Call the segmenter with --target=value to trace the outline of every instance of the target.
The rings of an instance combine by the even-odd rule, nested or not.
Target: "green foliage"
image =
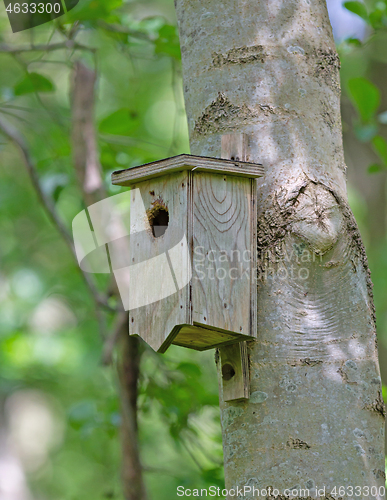
[[[363,65],[362,71],[363,75],[350,78],[346,81],[347,92],[360,119],[353,124],[355,134],[360,141],[369,143],[378,158],[378,162],[372,163],[368,168],[369,174],[379,174],[385,172],[387,168],[387,143],[379,128],[387,123],[387,111],[378,113],[382,100],[382,91],[369,79],[364,71],[367,65]],[[374,31],[365,43],[353,43],[353,39],[349,39],[344,43],[352,45],[351,51],[342,52],[342,58],[344,62],[344,69],[346,64],[354,64],[357,60],[371,63],[374,54],[379,52],[379,47],[384,47],[385,34],[387,26],[386,2],[367,3],[368,13],[365,4],[358,2],[345,2],[344,6],[352,12],[358,15],[370,24]],[[355,65],[351,73],[359,73],[359,69]]]
[[[91,25],[101,20],[103,20],[111,22],[119,20],[119,15],[112,13],[123,4],[122,0],[83,0],[72,10],[67,14],[67,21],[71,23],[80,21]]]
[[[99,126],[99,131],[103,133],[111,134],[116,135],[130,135],[138,128],[139,124],[138,116],[136,112],[132,110],[128,109],[121,109],[114,112],[102,120]]]
[[[181,58],[179,39],[176,26],[164,24],[159,30],[158,37],[155,41],[155,54],[165,54],[174,58],[178,60]]]
[[[104,368],[101,363],[102,344],[92,299],[66,246],[41,208],[18,150],[1,137],[0,201],[0,403],[0,407],[10,405],[18,396],[25,408],[30,397],[48,415],[46,429],[47,443],[41,446],[40,454],[24,458],[30,488],[36,498],[58,498],[65,500],[121,499],[118,383],[114,366]],[[172,2],[124,2],[120,0],[83,0],[63,18],[13,38],[3,12],[0,21],[1,42],[22,46],[75,41],[93,49],[10,54],[0,52],[2,71],[0,75],[0,114],[25,136],[45,194],[51,199],[67,227],[71,228],[72,218],[84,208],[73,167],[71,145],[71,103],[69,97],[74,62],[79,59],[98,69],[96,116],[100,156],[106,188],[111,195],[122,190],[110,184],[111,171],[189,151],[187,127],[181,89],[180,52]],[[212,353],[197,353],[174,347],[165,355],[158,355],[146,348],[142,359],[139,402],[140,443],[150,499],[161,500],[174,499],[177,485],[199,488],[214,485],[223,486],[222,450],[219,415],[217,378]],[[382,128],[387,121],[383,107],[379,115],[381,91],[374,84],[366,69],[371,56],[366,51],[367,45],[354,38],[347,41],[345,54],[341,57],[344,69],[351,63],[353,68],[344,86],[359,118],[353,123],[357,135],[375,151],[379,159],[368,170],[379,175],[387,168],[387,147]],[[368,22],[378,33],[386,27],[384,2],[366,8],[358,2],[346,2],[345,6]],[[386,247],[382,247],[370,257],[372,265],[380,270],[375,279],[375,290],[385,290],[387,277]],[[380,298],[377,307],[383,335],[387,329],[386,306]],[[352,201],[359,222],[364,221],[366,210],[358,196]],[[108,277],[96,276],[99,287],[106,287]],[[106,315],[107,326],[111,328],[112,318]],[[386,49],[382,42],[378,42],[381,54]]]
[[[375,114],[380,104],[380,90],[367,79],[363,77],[359,77],[349,80],[348,85],[349,94],[359,114],[361,119],[364,123],[368,123],[375,118]]]
[[[36,92],[51,92],[55,90],[55,87],[51,80],[38,73],[33,72],[27,74],[24,78],[15,85],[14,90],[14,94],[17,96],[25,95],[26,94]]]
[[[379,136],[375,136],[372,140],[372,144],[375,151],[386,166],[387,166],[387,144],[386,140],[382,137],[378,135]]]
[[[386,169],[387,168],[382,165],[377,164],[373,164],[368,167],[368,173],[372,174],[377,173],[384,172],[382,171]]]
[[[121,499],[120,402],[115,366],[102,367],[102,347],[93,301],[65,244],[41,208],[19,151],[1,137],[0,209],[0,408],[18,398],[25,407],[30,399],[48,420],[35,430],[43,435],[39,454],[24,458],[30,488],[35,498]],[[176,62],[181,56],[172,14],[161,1],[157,8],[150,6],[144,16],[136,17],[130,10],[137,5],[114,0],[84,0],[63,18],[12,38],[4,17],[0,19],[1,40],[10,46],[35,44],[62,43],[70,37],[94,50],[65,50],[12,54],[0,53],[2,68],[0,75],[0,114],[24,135],[37,170],[43,191],[52,201],[65,224],[70,230],[73,217],[84,208],[72,163],[71,136],[71,104],[72,68],[77,58],[98,69],[97,98],[95,112],[100,156],[106,188],[112,195],[122,190],[111,185],[111,171],[183,152],[189,152],[187,127],[183,109],[181,74]],[[142,363],[139,406],[140,443],[149,497],[166,500],[174,496],[179,484],[202,487],[212,484],[223,485],[222,449],[220,431],[217,379],[212,352],[203,355],[176,348],[162,357],[146,349]],[[108,276],[94,276],[100,289],[106,288]],[[105,318],[108,329],[113,319],[108,313]]]
[[[350,11],[351,12],[357,15],[363,19],[368,22],[369,18],[366,7],[365,7],[364,3],[357,1],[348,1],[343,3],[344,7]]]
[[[367,4],[368,10],[364,3],[359,1],[348,1],[343,4],[346,9],[362,18],[365,21],[374,29],[378,29],[382,28],[387,27],[387,10],[386,2],[384,1],[373,2],[372,4]]]

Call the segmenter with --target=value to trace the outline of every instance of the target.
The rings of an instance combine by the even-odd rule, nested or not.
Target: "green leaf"
[[[362,2],[356,1],[348,1],[343,4],[346,9],[362,18],[363,19],[368,22],[369,21],[369,17],[365,6]]]
[[[18,96],[23,95],[30,93],[37,92],[51,92],[55,90],[55,87],[51,80],[40,74],[32,72],[27,74],[22,80],[15,85],[14,90],[14,94]]]
[[[72,22],[77,21],[97,21],[101,19],[107,21],[110,19],[109,16],[115,9],[119,8],[122,4],[122,0],[83,0],[76,9],[70,11],[67,15],[67,20]]]
[[[176,26],[171,25],[165,25],[160,28],[159,33],[159,38],[155,42],[155,54],[165,54],[170,56],[180,61],[181,57],[179,39]]]
[[[104,118],[101,122],[99,126],[99,131],[103,133],[115,135],[129,135],[138,127],[139,123],[139,119],[137,114],[135,111],[125,108],[123,108],[114,112],[110,115]]]
[[[379,136],[375,136],[372,141],[373,148],[385,165],[387,165],[387,143],[385,139],[383,137]]]
[[[353,45],[357,47],[361,47],[362,46],[362,42],[358,39],[353,37],[351,37],[345,40],[349,44]]]
[[[374,29],[375,29],[379,28],[382,24],[383,12],[380,10],[375,10],[374,12],[370,13],[369,17],[370,23]]]
[[[201,376],[201,370],[199,366],[197,364],[193,363],[186,362],[182,362],[177,365],[176,369],[179,371],[183,373],[188,377],[192,377],[196,379]]]
[[[372,174],[381,172],[386,170],[387,169],[383,166],[378,164],[373,164],[368,167],[368,173]]]
[[[359,114],[363,122],[368,122],[372,119],[380,104],[380,92],[378,88],[368,80],[362,77],[350,79],[348,85],[349,95]]]
[[[221,488],[225,487],[224,486],[224,475],[223,468],[219,467],[215,467],[217,468],[207,469],[203,469],[201,473],[202,478],[203,478],[206,483],[211,485],[215,485]]]

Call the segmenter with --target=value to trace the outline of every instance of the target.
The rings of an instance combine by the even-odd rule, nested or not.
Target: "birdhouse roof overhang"
[[[253,163],[238,161],[182,154],[177,156],[149,163],[144,165],[132,167],[128,169],[113,172],[112,177],[112,182],[114,185],[129,186],[136,182],[184,170],[199,171],[203,171],[216,174],[226,174],[249,178],[261,178],[264,174],[264,169],[262,165]]]

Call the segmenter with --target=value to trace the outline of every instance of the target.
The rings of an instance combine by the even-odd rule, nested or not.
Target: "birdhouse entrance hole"
[[[231,364],[230,364],[227,363],[222,366],[222,376],[225,381],[229,381],[230,379],[234,377],[236,372]]]
[[[169,224],[169,215],[167,207],[161,204],[162,203],[158,203],[154,205],[154,207],[147,212],[149,222],[152,232],[153,236],[156,238],[163,236],[166,231]]]

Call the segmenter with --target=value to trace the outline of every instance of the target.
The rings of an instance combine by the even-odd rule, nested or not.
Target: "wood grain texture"
[[[250,389],[249,366],[247,348],[246,342],[242,342],[238,344],[226,346],[219,348],[221,377],[221,385],[224,402],[244,399],[248,399],[250,395]]]
[[[261,164],[250,163],[239,161],[234,161],[222,159],[188,155],[185,154],[139,166],[128,169],[115,172],[112,175],[112,183],[115,185],[128,186],[132,185],[136,181],[164,175],[184,170],[206,171],[216,173],[226,173],[249,178],[258,178],[263,176],[264,170]]]
[[[216,347],[238,343],[249,338],[245,335],[240,335],[234,332],[224,331],[217,328],[206,328],[195,324],[193,325],[179,325],[176,330],[178,333],[173,338],[172,344],[201,351],[211,349]]]
[[[193,321],[204,326],[208,325],[242,334],[256,336],[255,322],[250,310],[252,298],[252,279],[254,279],[254,268],[255,245],[251,222],[253,218],[252,185],[251,180],[232,176],[196,173],[194,177],[193,221],[193,289],[192,293]]]
[[[169,225],[164,235],[157,238],[153,236],[148,220],[143,221],[148,229],[131,238],[130,246],[131,264],[130,269],[136,264],[145,263],[149,271],[154,273],[147,277],[143,274],[130,284],[135,293],[151,300],[157,293],[161,291],[167,279],[173,280],[175,285],[172,294],[158,301],[130,310],[129,321],[129,333],[141,337],[156,351],[164,352],[173,340],[171,333],[177,325],[190,323],[189,310],[189,285],[179,289],[179,284],[184,282],[184,273],[190,268],[188,247],[181,247],[183,237],[187,235],[188,231],[186,214],[188,210],[188,172],[186,171],[135,184],[132,189],[139,188],[146,210],[152,209],[156,204],[163,204],[168,209],[169,217]],[[168,254],[171,250],[178,247],[182,248],[183,252],[179,252],[182,260],[178,262],[168,259]],[[160,258],[154,267],[148,261],[155,258]]]
[[[225,346],[220,349],[220,368],[221,372],[219,377],[223,400],[226,401],[231,401],[249,398],[250,394],[249,362],[247,352],[247,346],[246,342],[242,342],[237,345],[229,346]],[[249,160],[249,138],[247,134],[242,133],[236,134],[224,134],[221,139],[221,156],[228,159],[240,159],[244,161]],[[254,251],[252,256],[251,271],[250,309],[252,328],[256,330],[257,291],[255,271],[256,269],[256,256]],[[255,186],[252,186],[253,192],[253,196],[251,196],[252,210],[251,222],[250,226],[251,238],[254,247],[256,239],[256,233],[257,223],[255,202],[256,204]]]
[[[221,154],[222,158],[230,160],[243,161],[249,161],[249,139],[247,134],[237,134],[226,134],[222,135],[221,140]]]

